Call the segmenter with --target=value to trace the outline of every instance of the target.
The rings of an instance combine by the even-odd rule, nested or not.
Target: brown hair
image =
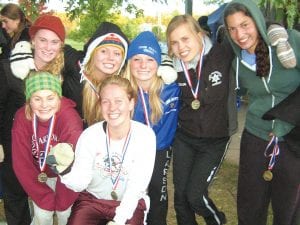
[[[24,13],[20,7],[16,4],[11,3],[7,3],[1,10],[0,13],[1,15],[13,20],[20,20],[17,31],[15,31],[12,37],[11,45],[11,49],[14,48],[14,47],[16,43],[19,39],[23,30],[31,25],[31,23],[26,17]]]
[[[257,45],[255,49],[256,59],[256,75],[260,77],[264,77],[268,76],[270,69],[269,51],[267,45],[262,38],[259,32],[258,33],[258,37],[259,39]],[[250,13],[246,7],[242,4],[238,3],[231,3],[225,8],[224,13],[224,23],[227,29],[228,25],[226,19],[228,16],[234,14],[238,12],[242,12],[245,15],[253,19],[252,15]]]

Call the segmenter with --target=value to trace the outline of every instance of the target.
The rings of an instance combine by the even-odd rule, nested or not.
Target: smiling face
[[[192,31],[190,27],[186,24],[185,25],[184,23],[180,25],[170,33],[169,40],[170,46],[175,56],[180,59],[184,62],[188,62],[194,59],[195,56],[201,51],[202,47],[202,37],[201,33],[197,33]]]
[[[121,66],[124,58],[123,54],[120,48],[113,46],[108,45],[104,45],[97,48],[94,53],[92,57],[93,57],[93,62],[94,68],[97,72],[97,74],[110,75],[117,73]],[[104,77],[100,78],[103,79],[103,78]]]
[[[142,89],[147,89],[150,87],[152,80],[157,73],[158,67],[158,65],[155,59],[147,55],[142,54],[138,54],[133,56],[130,60],[130,71],[132,75],[135,79],[138,85],[142,87],[144,88]]]
[[[226,19],[227,28],[231,38],[240,48],[248,51],[248,52],[253,54],[258,43],[259,37],[258,31],[252,18],[246,15],[245,14],[245,13],[240,11],[227,16]]]
[[[134,99],[129,99],[128,95],[124,89],[119,86],[115,84],[109,84],[103,88],[100,93],[100,104],[103,118],[107,121],[109,128],[111,128],[115,130],[117,129],[121,129],[125,126],[127,126],[130,121],[131,116],[130,114],[134,107]]]
[[[54,59],[57,57],[60,52],[62,48],[63,43],[55,32],[52,31],[47,29],[41,29],[37,31],[32,40],[32,43],[34,47],[34,60],[36,65],[39,70],[48,64]]]
[[[30,98],[30,106],[33,113],[37,116],[39,120],[44,122],[49,120],[55,113],[59,111],[60,105],[60,99],[57,93],[53,91],[49,90],[42,90],[34,92]]]

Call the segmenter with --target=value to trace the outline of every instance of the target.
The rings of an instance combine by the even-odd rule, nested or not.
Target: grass
[[[230,162],[224,161],[218,173],[209,189],[210,196],[213,200],[219,209],[225,213],[227,218],[227,225],[237,225],[236,199],[237,187],[237,182],[238,166]],[[174,209],[173,198],[172,168],[170,168],[169,173],[168,185],[169,197],[169,208],[167,220],[169,225],[176,225],[176,218]],[[3,200],[0,204],[0,221],[5,221],[5,218],[3,208]],[[199,225],[204,225],[205,223],[201,216],[197,216],[197,221]],[[268,225],[271,225],[272,216],[269,212]]]
[[[209,189],[210,196],[219,209],[225,213],[227,218],[227,225],[237,225],[236,200],[236,194],[238,166],[234,164],[225,161],[222,165],[218,173]],[[169,172],[169,179],[168,183],[169,187],[169,206],[168,221],[168,225],[176,225],[176,220],[174,208],[173,203],[173,186],[171,177],[172,167]],[[198,224],[205,224],[205,223],[201,216],[197,216]]]

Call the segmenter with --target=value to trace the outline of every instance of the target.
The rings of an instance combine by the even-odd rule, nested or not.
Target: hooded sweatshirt
[[[57,177],[56,190],[54,191],[45,183],[40,183],[37,178],[41,172],[39,167],[38,158],[38,154],[35,142],[33,139],[33,128],[31,120],[26,119],[25,114],[25,106],[24,106],[18,110],[15,116],[12,131],[12,148],[13,168],[18,179],[25,191],[40,208],[51,211],[57,210],[61,211],[65,210],[71,206],[77,197],[78,194],[72,191],[62,184],[59,177],[51,171],[51,169],[46,165],[45,173],[46,173],[48,177]],[[78,139],[82,131],[82,122],[78,114],[74,108],[76,104],[72,101],[63,97],[62,97],[60,110],[56,113],[56,117],[50,145],[54,146],[58,143],[70,143],[74,149]],[[38,122],[37,129],[37,135],[39,142],[39,150],[43,149],[47,138],[50,120],[46,122]]]
[[[234,3],[238,3],[243,5],[247,8],[255,23],[259,33],[269,49],[270,56],[269,57],[271,68],[269,74],[264,78],[256,76],[256,68],[251,66],[242,60],[242,52],[240,47],[229,38],[232,46],[235,53],[236,57],[232,65],[236,76],[237,88],[244,88],[247,90],[249,98],[249,105],[246,117],[245,128],[254,135],[268,141],[270,139],[269,134],[273,133],[282,140],[282,136],[286,135],[295,126],[279,119],[275,119],[271,121],[263,120],[262,118],[263,114],[283,100],[299,86],[300,82],[300,55],[298,49],[300,49],[300,33],[295,30],[287,30],[289,38],[288,40],[294,50],[296,56],[297,64],[295,68],[289,69],[284,68],[278,58],[276,52],[276,47],[272,47],[268,38],[267,33],[265,20],[260,10],[254,2],[250,0],[246,1],[242,0],[234,0],[227,5],[227,7]]]
[[[125,63],[129,41],[126,36],[117,25],[109,22],[104,22],[100,24],[100,25],[85,45],[83,51],[76,50],[67,44],[64,49],[65,61],[65,66],[63,72],[64,81],[63,84],[63,96],[71,99],[76,102],[77,105],[76,108],[82,118],[82,91],[84,84],[82,81],[85,80],[83,76],[83,68],[88,61],[94,49],[111,33],[116,34],[123,44],[125,48],[123,61],[121,67],[122,68]]]

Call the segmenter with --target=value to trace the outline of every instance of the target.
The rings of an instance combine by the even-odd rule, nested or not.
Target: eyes
[[[239,29],[243,31],[248,30],[251,25],[251,23],[249,22],[244,22],[242,23],[236,27],[228,27],[228,29],[229,33],[233,34],[237,32]]]
[[[45,38],[41,37],[37,39],[39,40],[38,41],[41,43],[45,44],[49,42],[50,43],[54,45],[58,45],[62,42],[58,39],[59,40],[49,40]]]
[[[182,37],[181,39],[180,37],[180,42],[185,43],[189,42],[189,37]],[[173,46],[174,46],[178,45],[179,41],[170,41],[170,45]]]
[[[135,56],[132,58],[132,62],[133,61],[137,63],[146,62],[155,62],[155,60],[151,57],[142,58],[140,57]]]
[[[112,100],[106,99],[101,99],[101,102],[100,102],[102,106],[110,106],[111,104],[114,105],[119,106],[123,104],[121,103],[125,102],[121,99],[117,99],[110,101]]]
[[[108,48],[103,47],[101,48],[100,48],[99,52],[104,55],[111,54],[112,54],[117,57],[122,57],[122,55],[121,51],[117,49],[113,50],[109,50]]]
[[[34,93],[31,98],[30,101],[35,103],[36,104],[40,104],[44,103],[42,104],[48,103],[46,104],[51,104],[57,101],[59,98],[57,94],[52,94],[43,96],[37,93],[37,94]]]

